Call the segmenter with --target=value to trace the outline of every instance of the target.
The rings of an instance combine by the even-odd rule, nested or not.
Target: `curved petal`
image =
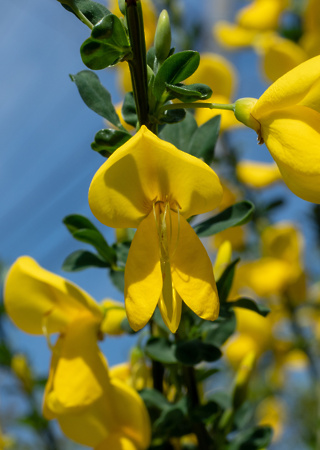
[[[98,325],[94,322],[90,316],[83,316],[72,323],[67,329],[65,335],[60,337],[53,351],[52,369],[50,375],[44,399],[44,412],[48,412],[49,417],[58,417],[61,415],[73,413],[76,411],[81,411],[93,403],[103,395],[110,395],[110,385],[107,364],[97,345]]]
[[[5,306],[8,314],[15,324],[25,332],[37,334],[43,334],[44,319],[48,333],[62,331],[79,313],[90,312],[97,321],[102,320],[102,311],[96,302],[84,291],[72,283],[59,276],[48,271],[39,266],[31,257],[23,256],[16,261],[9,270],[5,284],[4,295]]]
[[[218,295],[214,278],[212,265],[208,255],[200,240],[193,229],[183,217],[180,217],[180,224],[178,224],[178,219],[172,220],[173,232],[173,236],[178,236],[178,226],[180,227],[178,240],[176,250],[172,252],[171,263],[173,285],[183,300],[199,317],[209,320],[214,320],[218,317],[219,311],[219,302]],[[171,240],[174,243],[176,239]]]
[[[276,182],[282,179],[278,168],[275,163],[271,163],[259,162],[246,160],[238,162],[236,169],[237,179],[238,177],[239,181],[250,187],[254,189],[259,189],[267,187]]]
[[[131,327],[136,331],[144,327],[151,317],[155,309],[161,294],[162,288],[162,276],[160,263],[159,246],[159,240],[153,211],[141,223],[138,228],[133,239],[129,252],[125,270],[125,303],[128,319]]]
[[[283,178],[289,189],[298,196],[308,201],[316,203],[320,203],[320,152],[319,148],[320,140],[320,114],[308,108],[301,106],[296,106],[289,108],[274,112],[263,119],[262,126],[262,136],[269,151],[276,162]]]
[[[247,29],[235,24],[225,21],[218,21],[213,28],[213,32],[214,36],[219,43],[227,47],[244,47],[251,46],[254,42],[257,35],[257,31],[252,29]]]
[[[136,446],[131,440],[120,434],[110,434],[101,444],[94,448],[94,450],[139,450]]]
[[[259,30],[263,31],[277,28],[279,22],[279,18],[281,13],[288,4],[288,0],[255,0],[245,7],[240,10],[237,15],[236,20],[239,25],[246,28]]]
[[[319,79],[320,73],[320,55],[302,63],[275,81],[264,93],[257,102],[252,111],[253,117],[259,121],[267,115],[273,113],[277,110],[300,104],[301,105],[308,106],[316,111],[320,112],[320,83]]]
[[[57,418],[59,424],[64,434],[70,439],[80,444],[96,448],[101,443],[113,435],[113,434],[117,428],[117,420],[114,416],[113,411],[113,406],[108,396],[102,396],[89,406],[81,410],[69,414],[59,415]]]
[[[110,397],[110,401],[113,406],[113,411],[117,421],[117,427],[120,433],[132,440],[137,446],[139,448],[145,449],[149,446],[151,437],[151,428],[149,416],[147,410],[143,401],[137,392],[117,378],[111,378],[112,392],[112,397]]]
[[[171,283],[171,295],[169,299],[162,294],[159,300],[158,304],[161,315],[165,324],[172,333],[175,333],[178,328],[181,319],[182,301],[181,297]]]
[[[143,125],[135,136],[120,148],[102,165],[93,178],[89,192],[89,203],[92,211],[99,221],[111,227],[137,227],[143,218],[151,211],[154,200],[179,202],[181,213],[187,217],[212,210],[219,204],[222,194],[222,189],[218,177],[211,168],[197,158],[180,151],[170,144],[160,139]]]

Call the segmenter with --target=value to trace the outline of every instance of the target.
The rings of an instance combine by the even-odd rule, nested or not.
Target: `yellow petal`
[[[94,450],[138,450],[138,449],[134,443],[129,439],[128,440],[125,436],[118,434],[112,434],[106,438],[101,444],[97,446]]]
[[[219,43],[224,46],[229,47],[245,47],[249,46],[253,44],[257,36],[257,31],[252,29],[247,29],[235,24],[230,23],[226,21],[218,21],[213,28],[213,32],[214,36]]]
[[[302,256],[304,243],[302,235],[294,224],[289,222],[280,222],[276,224],[268,227],[264,229],[261,235],[262,249],[263,255],[278,258],[293,264],[297,264],[301,267]]]
[[[114,414],[117,419],[118,430],[136,444],[138,448],[146,449],[150,443],[151,433],[150,420],[147,410],[143,401],[137,392],[121,381],[116,378],[111,378],[112,392],[112,396],[110,397],[110,401],[113,407]]]
[[[155,309],[161,294],[162,288],[162,276],[160,263],[159,246],[159,240],[153,211],[141,223],[136,232],[130,248],[125,270],[125,302],[128,319],[131,327],[136,331],[144,327],[151,317]]]
[[[60,337],[53,351],[52,365],[44,399],[44,413],[50,418],[81,411],[92,404],[104,394],[110,395],[110,385],[107,364],[97,345],[98,325],[94,322],[90,316],[83,316],[72,323],[67,329],[64,336]]]
[[[253,117],[261,123],[263,117],[277,110],[297,105],[302,105],[307,106],[319,112],[320,112],[320,83],[319,79],[320,73],[320,56],[317,56],[304,62],[281,77],[267,89],[257,102],[252,111]]]
[[[181,319],[182,301],[181,297],[171,284],[171,295],[169,299],[162,294],[160,298],[158,304],[161,315],[165,324],[169,329],[174,334],[178,328]]]
[[[219,279],[226,268],[231,261],[232,255],[232,246],[230,242],[231,241],[225,240],[219,247],[218,252],[216,256],[214,267],[214,275],[216,280],[218,280]]]
[[[15,324],[24,331],[29,333],[40,334],[43,332],[43,326],[45,323],[48,333],[63,331],[67,325],[79,314],[88,312],[98,321],[102,320],[102,311],[94,300],[84,291],[69,281],[42,268],[30,257],[25,256],[19,258],[12,266],[8,273],[5,285],[4,296],[5,306],[8,314]]]
[[[108,437],[117,427],[116,419],[113,414],[113,409],[108,396],[102,396],[96,400],[96,402],[81,410],[74,411],[72,414],[64,414],[57,417],[58,422],[64,434],[70,439],[80,444],[92,447],[96,447]]]
[[[219,311],[219,301],[214,278],[212,264],[206,251],[203,245],[193,229],[183,217],[180,217],[180,229],[178,243],[175,251],[171,258],[172,275],[173,285],[185,303],[200,317],[207,320],[214,320],[218,317]],[[177,235],[178,220],[172,220],[173,232],[173,236]]]
[[[307,59],[307,55],[303,49],[299,45],[288,39],[282,39],[277,36],[273,36],[269,42],[265,44],[262,53],[262,69],[268,80],[273,82],[286,73],[305,61]]]
[[[281,175],[277,166],[275,163],[268,163],[251,161],[247,160],[248,161],[241,161],[237,164],[236,168],[236,172],[238,180],[251,188],[255,189],[259,189],[264,188],[269,186],[275,182],[281,180]]]
[[[284,291],[294,278],[294,274],[291,265],[285,261],[275,258],[265,257],[258,260],[245,262],[237,268],[230,298],[233,298],[238,295],[251,295],[254,293],[263,298],[278,294]]]
[[[212,210],[219,204],[222,194],[222,189],[218,178],[211,168],[197,158],[180,151],[170,144],[160,139],[143,125],[135,136],[120,148],[102,165],[93,178],[89,192],[89,204],[94,215],[104,224],[113,227],[137,227],[140,222],[151,211],[154,200],[166,201],[171,199],[179,204],[183,215],[187,217]]]
[[[124,332],[121,328],[121,323],[126,317],[125,307],[123,303],[108,299],[107,299],[102,302],[102,304],[105,316],[100,326],[100,329],[103,333],[111,335],[119,335]]]
[[[288,0],[255,0],[245,7],[240,10],[237,15],[236,20],[239,25],[250,29],[265,30],[277,28],[279,21],[280,14],[284,10],[288,3]]]
[[[262,119],[262,136],[268,149],[276,162],[283,178],[288,187],[298,196],[308,201],[316,203],[320,203],[320,153],[319,149],[320,139],[320,114],[312,109],[302,106],[296,106],[273,112]]]

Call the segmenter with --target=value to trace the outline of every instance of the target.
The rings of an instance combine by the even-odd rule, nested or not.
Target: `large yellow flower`
[[[298,196],[310,202],[320,203],[320,153],[319,149],[320,137],[320,55],[301,64],[287,73],[270,86],[259,99],[240,99],[235,102],[235,114],[237,119],[257,132],[260,143],[264,142],[278,166],[285,183]]]
[[[42,268],[31,257],[21,257],[14,264],[9,271],[5,286],[4,297],[6,310],[15,324],[24,331],[34,334],[44,333],[49,340],[52,332],[59,332],[60,336],[53,348],[50,372],[44,395],[43,410],[44,416],[48,419],[56,418],[65,434],[75,441],[98,449],[109,448],[122,450],[143,449],[148,447],[150,439],[150,428],[147,412],[141,399],[135,391],[121,382],[110,378],[106,361],[99,349],[97,342],[102,329],[113,328],[104,323],[104,310],[88,294],[72,283]],[[115,317],[107,312],[105,321],[118,321],[118,313]],[[110,302],[105,306],[110,309]]]
[[[129,253],[125,271],[125,297],[127,314],[131,326],[135,331],[140,329],[149,321],[158,303],[163,318],[170,330],[175,332],[180,322],[182,299],[196,314],[205,319],[212,320],[218,317],[219,304],[211,262],[203,245],[186,219],[191,216],[212,210],[220,203],[222,195],[222,189],[218,178],[211,168],[198,159],[178,150],[172,145],[160,139],[143,126],[134,137],[119,149],[102,165],[93,178],[89,192],[89,204],[94,215],[105,225],[113,227],[130,227],[137,228]]]

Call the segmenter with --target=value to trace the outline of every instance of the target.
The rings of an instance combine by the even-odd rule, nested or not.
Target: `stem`
[[[147,73],[146,50],[142,12],[140,0],[126,0],[126,14],[129,36],[132,52],[132,59],[128,60],[133,88],[133,92],[140,126],[143,125],[148,125],[148,88]]]
[[[162,113],[168,110],[181,109],[186,109],[190,108],[192,109],[203,108],[212,109],[227,110],[234,111],[235,104],[223,104],[213,103],[199,102],[195,102],[193,103],[176,103],[164,105],[159,109],[159,112]]]
[[[184,366],[183,371],[185,382],[188,392],[188,397],[190,401],[191,410],[192,409],[199,405],[200,405],[200,401],[196,382],[194,368],[192,367]],[[211,450],[211,439],[203,423],[199,422],[193,422],[193,427],[195,435],[196,434],[200,450]]]
[[[160,392],[161,393],[163,393],[163,386],[164,368],[162,364],[160,362],[152,360],[152,371],[153,385],[154,389]],[[154,330],[154,325],[152,320],[150,320],[149,324],[151,337],[155,335]]]

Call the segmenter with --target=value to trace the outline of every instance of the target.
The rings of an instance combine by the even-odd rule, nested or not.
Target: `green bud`
[[[125,0],[118,0],[118,5],[120,10],[123,15],[125,15]]]
[[[260,129],[260,123],[253,117],[251,113],[255,105],[258,100],[254,98],[240,98],[235,103],[234,113],[237,120],[241,122],[245,125],[255,130],[259,135]]]
[[[157,25],[154,42],[155,49],[155,53],[158,61],[161,63],[168,57],[170,51],[171,45],[171,32],[170,21],[169,16],[166,10],[163,10],[160,14]]]

